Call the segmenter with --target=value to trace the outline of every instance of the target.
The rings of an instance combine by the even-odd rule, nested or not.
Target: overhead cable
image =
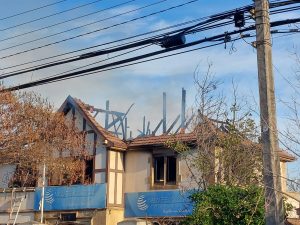
[[[73,21],[79,19],[92,15],[97,14],[101,12],[107,11],[108,10],[113,9],[120,6],[125,5],[132,2],[137,1],[135,0],[131,0],[115,5],[99,10],[93,12],[69,19],[56,23],[46,26],[33,30],[23,33],[8,37],[4,38],[5,39],[0,39],[0,43],[1,42],[17,38],[18,37],[19,37],[34,33],[42,30],[51,28],[68,22],[75,22]]]
[[[43,8],[44,8],[57,4],[67,1],[68,0],[62,0],[49,4],[45,5],[32,9],[25,11],[15,14],[8,16],[7,16],[0,18],[0,20],[4,20],[8,19],[22,15],[35,11],[39,10]]]
[[[95,33],[112,28],[122,25],[137,21],[145,18],[172,10],[190,4],[200,0],[192,0],[185,3],[180,4],[161,10],[142,16],[138,17],[118,23],[98,29],[84,33],[80,34],[67,38],[36,47],[9,55],[1,57],[0,59],[3,59],[35,50],[54,45],[67,41],[71,40],[88,35]],[[0,50],[1,51],[7,50],[13,48],[24,45],[25,44],[31,43],[38,40],[41,40],[47,37],[47,38],[52,36],[66,32],[67,31],[63,31],[58,33],[50,35],[40,38],[26,42],[25,42],[12,46],[1,49]],[[161,0],[155,3],[156,4],[169,0]],[[69,31],[77,28],[73,28],[69,30],[66,30]],[[148,5],[153,5],[154,3],[150,4]],[[112,18],[114,17],[109,17]]]
[[[62,75],[58,76],[55,76],[36,81],[31,82],[11,87],[3,90],[6,91],[11,91],[23,89],[31,87],[37,86],[57,80],[75,76],[95,71],[95,72],[104,69],[115,66],[117,66],[146,58],[165,53],[172,51],[181,49],[197,45],[202,43],[220,39],[225,37],[225,35],[232,35],[256,29],[255,28],[255,24],[246,28],[241,29],[217,35],[207,38],[192,42],[182,45],[149,53],[122,60],[91,68]],[[284,20],[273,22],[269,26],[274,27],[283,25],[298,22],[300,22],[300,17],[295,19]]]
[[[28,72],[36,71],[39,70],[55,66],[73,62],[102,55],[108,54],[140,46],[144,45],[157,43],[161,41],[162,41],[163,37],[170,34],[177,33],[182,33],[187,34],[194,33],[210,29],[219,27],[233,23],[233,21],[221,22],[223,23],[217,24],[213,24],[209,26],[200,26],[202,25],[209,24],[213,21],[211,19],[198,23],[199,28],[191,30],[184,28],[170,32],[162,34],[158,36],[154,36],[154,37],[139,41],[114,47],[115,48],[110,48],[98,51],[86,53],[78,56],[76,57],[71,57],[67,59],[63,60],[58,60],[51,63],[47,63],[37,66],[22,69],[1,75],[0,79],[8,78],[9,77],[14,76]],[[196,26],[190,26],[193,28]]]
[[[9,30],[13,28],[19,27],[24,25],[32,23],[38,21],[48,18],[64,13],[75,10],[79,8],[80,8],[99,2],[104,0],[97,0],[95,1],[94,1],[77,6],[72,8],[55,13],[35,19],[25,22],[15,25],[1,29],[0,30],[0,31],[4,31]]]

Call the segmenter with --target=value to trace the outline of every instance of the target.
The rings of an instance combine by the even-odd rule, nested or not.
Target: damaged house
[[[192,212],[192,205],[188,197],[188,193],[181,190],[193,189],[196,185],[193,181],[187,164],[175,150],[166,147],[165,143],[170,139],[170,135],[145,135],[125,141],[104,128],[113,125],[108,123],[103,127],[96,121],[95,116],[100,110],[69,96],[60,108],[66,118],[75,121],[76,126],[82,131],[86,132],[86,137],[92,144],[88,149],[88,156],[84,163],[83,175],[80,180],[73,183],[65,183],[63,177],[55,174],[48,178],[44,193],[43,215],[45,223],[56,224],[112,225],[121,224],[128,224],[130,220],[137,220],[129,224],[139,224],[143,221],[149,221],[153,224],[164,224],[160,221],[172,221],[173,225]],[[0,170],[2,180],[0,188],[0,224],[31,224],[35,221],[39,221],[41,216],[41,210],[42,188],[38,182],[30,187],[14,188],[10,187],[8,181],[14,172],[15,167],[8,165],[1,165]],[[191,147],[196,146],[196,137],[194,133],[186,133],[180,132],[175,135],[176,140],[182,141]],[[294,161],[294,157],[283,151],[279,153],[281,164],[282,175],[286,176],[286,163]],[[286,182],[282,180],[283,190],[286,190]],[[116,118],[124,116],[124,114],[116,114]],[[122,129],[125,134],[126,125]],[[143,133],[148,133],[146,129]]]

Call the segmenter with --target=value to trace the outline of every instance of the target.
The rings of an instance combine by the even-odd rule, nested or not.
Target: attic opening
[[[92,184],[93,182],[93,174],[94,168],[93,170],[94,164],[94,158],[89,158],[91,159],[86,159],[85,162],[84,179],[84,183],[87,184]]]

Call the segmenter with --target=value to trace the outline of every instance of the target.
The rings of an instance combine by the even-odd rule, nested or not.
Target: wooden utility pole
[[[269,15],[269,0],[255,0],[256,39],[257,56],[260,104],[261,132],[263,147],[263,170],[265,190],[266,211],[265,213],[267,225],[274,225],[283,224],[283,209],[280,178],[280,163],[278,157],[278,149],[279,151],[278,141],[276,119],[276,110],[274,88],[274,83],[272,66],[272,52]]]

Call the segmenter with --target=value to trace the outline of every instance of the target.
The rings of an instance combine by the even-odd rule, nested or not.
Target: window
[[[91,159],[89,159],[85,160],[85,171],[84,182],[85,184],[89,184],[93,183],[93,167],[94,161],[92,157]]]
[[[92,157],[87,157],[89,158],[85,159],[79,161],[79,165],[76,169],[75,174],[64,173],[60,174],[60,170],[56,171],[54,170],[50,175],[50,177],[48,181],[48,185],[53,186],[67,185],[88,184],[92,184],[94,181],[94,158]],[[70,157],[69,160],[74,160]]]
[[[167,183],[177,184],[176,183],[176,158],[174,157],[167,157],[167,181],[166,179]]]
[[[177,160],[175,156],[155,156],[153,162],[154,182],[154,184],[163,185],[174,185],[176,184],[177,170]]]
[[[61,213],[61,220],[64,221],[76,221],[76,213]]]
[[[17,165],[16,169],[15,169],[14,173],[11,173],[11,175],[8,175],[8,178],[7,183],[8,187],[35,187],[36,185],[37,179],[37,171],[30,167]]]
[[[156,183],[163,183],[164,181],[164,157],[155,157],[154,160],[154,179]]]

